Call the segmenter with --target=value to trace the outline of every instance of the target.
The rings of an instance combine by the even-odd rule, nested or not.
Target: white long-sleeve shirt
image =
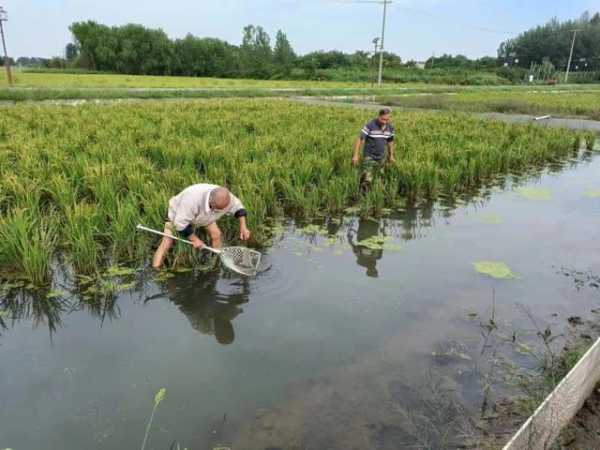
[[[226,209],[217,211],[211,210],[209,203],[210,192],[220,186],[209,184],[197,184],[188,187],[180,193],[169,200],[168,217],[178,232],[184,232],[190,225],[205,226],[215,222],[221,217],[226,214],[231,215],[245,215],[244,207],[241,201],[231,193],[230,196],[230,203]]]

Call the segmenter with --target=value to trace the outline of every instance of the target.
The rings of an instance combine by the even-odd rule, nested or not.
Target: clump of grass
[[[141,450],[145,450],[146,445],[149,435],[155,413],[159,405],[164,399],[166,395],[166,388],[161,388],[155,395],[153,408],[149,419],[147,425],[144,437],[141,448]]]
[[[13,273],[28,282],[34,287],[40,287],[50,282],[51,278],[51,260],[57,239],[56,224],[53,216],[43,218],[28,210],[16,209],[6,216],[0,219],[0,263],[9,273]]]

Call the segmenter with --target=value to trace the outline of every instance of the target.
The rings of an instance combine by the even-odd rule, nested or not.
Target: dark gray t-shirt
[[[384,158],[386,144],[394,140],[395,130],[393,126],[389,123],[382,129],[376,118],[366,124],[362,129],[359,136],[364,142],[363,156],[369,157],[375,160],[380,160]]]

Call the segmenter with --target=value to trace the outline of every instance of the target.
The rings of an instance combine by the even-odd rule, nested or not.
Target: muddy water
[[[68,297],[52,309],[21,296],[5,296],[0,328],[0,449],[107,449],[140,448],[156,391],[165,386],[167,395],[155,414],[146,449],[188,448],[202,450],[225,446],[235,450],[452,448],[473,440],[479,425],[494,414],[494,402],[517,391],[509,379],[521,370],[534,370],[541,352],[536,332],[549,326],[554,334],[564,331],[569,316],[586,315],[600,306],[600,291],[571,270],[600,274],[600,198],[591,195],[600,191],[600,156],[590,155],[542,170],[538,175],[504,180],[467,201],[445,201],[397,211],[378,221],[348,217],[327,222],[320,228],[287,223],[267,251],[264,270],[253,280],[221,273],[183,274],[159,283],[147,279],[102,309]],[[476,272],[472,263],[488,260],[506,263],[518,278],[501,281]],[[387,236],[384,245],[360,246],[374,236]]]

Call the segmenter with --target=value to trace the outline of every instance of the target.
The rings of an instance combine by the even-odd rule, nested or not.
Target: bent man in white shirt
[[[235,216],[239,221],[241,240],[248,240],[251,234],[246,225],[246,211],[240,200],[229,192],[226,188],[209,184],[197,184],[188,187],[176,196],[169,199],[168,220],[165,224],[164,233],[172,235],[177,233],[186,239],[192,242],[194,247],[198,249],[203,247],[204,243],[194,232],[194,226],[201,226],[205,228],[211,240],[212,247],[221,248],[221,232],[216,222],[220,217],[226,214]],[[173,239],[164,236],[153,258],[153,268],[158,269],[162,266],[165,256],[174,243]]]

